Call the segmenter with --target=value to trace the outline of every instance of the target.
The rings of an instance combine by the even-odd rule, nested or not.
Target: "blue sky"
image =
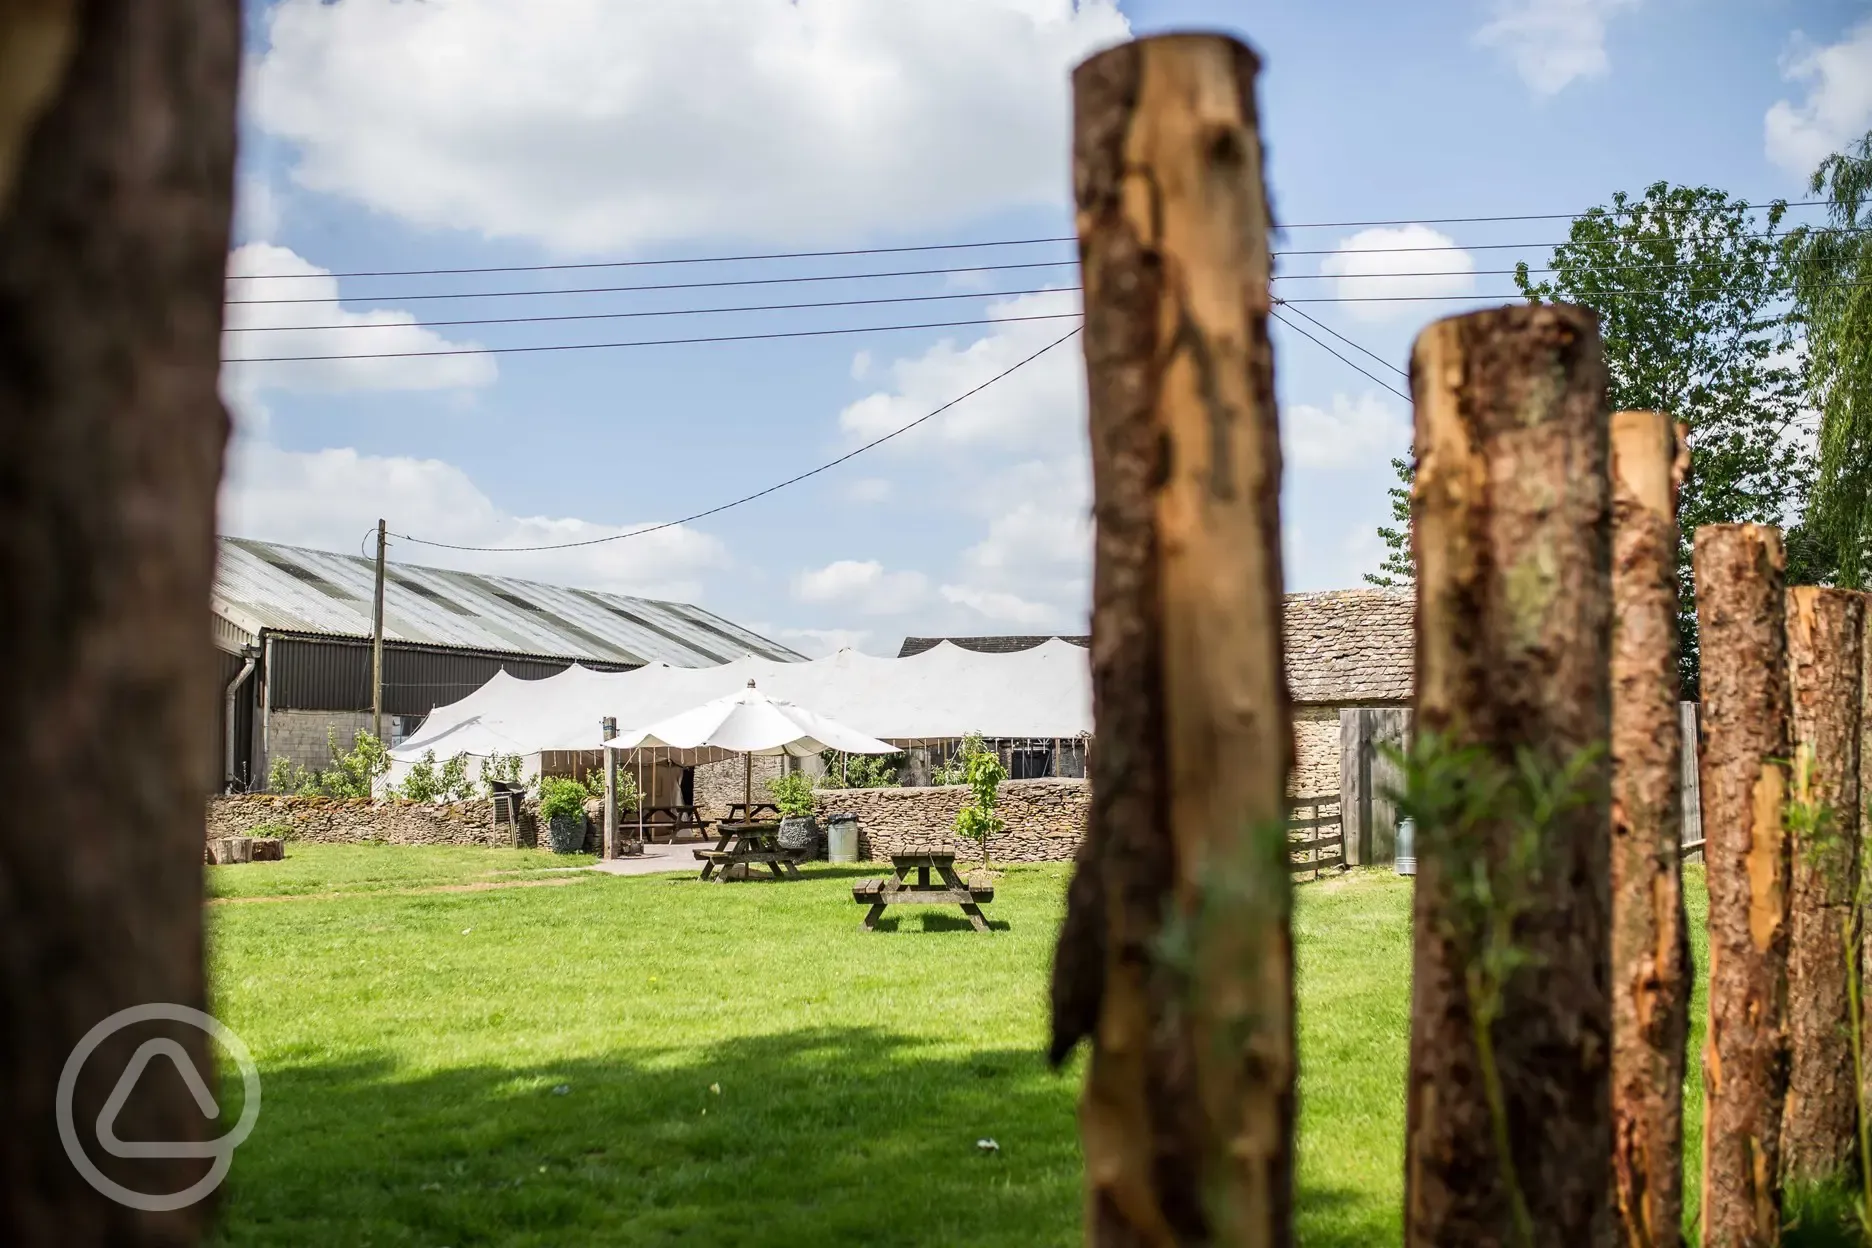
[[[1057,0],[515,0],[250,3],[239,208],[230,289],[231,306],[227,357],[466,351],[452,355],[227,366],[223,386],[238,423],[223,500],[222,531],[350,551],[381,515],[394,533],[465,545],[516,546],[587,540],[682,518],[790,477],[945,403],[1066,332],[1074,309],[1072,265],[833,282],[774,283],[775,278],[1070,260],[1069,244],[702,264],[364,278],[329,274],[564,264],[1048,238],[1070,235],[1067,76],[1073,62],[1127,34],[1214,27],[1239,34],[1263,56],[1260,105],[1281,251],[1283,296],[1508,294],[1513,260],[1542,261],[1565,221],[1436,223],[1437,218],[1573,212],[1659,179],[1714,185],[1751,199],[1797,197],[1816,158],[1872,127],[1872,4],[1815,0],[1442,0],[1436,5]],[[902,438],[746,507],[640,536],[552,552],[468,552],[394,542],[392,557],[693,601],[812,653],[847,644],[892,654],[904,634],[1078,630],[1085,622],[1089,568],[1083,389],[1075,339]],[[1278,325],[1289,589],[1349,587],[1377,563],[1391,459],[1409,445],[1407,403]],[[1402,367],[1416,330],[1474,300],[1296,304],[1382,359]],[[952,328],[617,349],[486,355],[474,349],[992,320]],[[915,297],[919,303],[450,327],[443,321]],[[763,285],[436,299],[424,295],[759,280]],[[1391,385],[1395,372],[1341,347]]]

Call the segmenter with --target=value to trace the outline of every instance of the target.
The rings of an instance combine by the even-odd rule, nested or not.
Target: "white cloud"
[[[1053,607],[1028,601],[1010,592],[989,590],[967,585],[944,584],[941,588],[943,598],[952,603],[963,606],[992,620],[1027,627],[1053,627],[1059,622],[1059,612]]]
[[[1807,85],[1807,99],[1797,106],[1784,98],[1770,107],[1764,119],[1765,149],[1770,160],[1803,179],[1811,175],[1823,159],[1872,129],[1872,19],[1862,23],[1837,44],[1815,48],[1798,39],[1793,53],[1783,62],[1787,79]]]
[[[812,628],[776,628],[748,625],[749,629],[758,635],[771,637],[810,657],[826,657],[842,649],[862,650],[873,634],[869,630],[837,628],[824,629]]]
[[[928,595],[927,577],[916,571],[889,572],[877,561],[838,560],[819,569],[801,573],[794,581],[794,596],[805,603],[841,604],[868,615],[898,614],[920,605]]]
[[[220,532],[338,551],[357,552],[361,536],[382,516],[390,517],[392,531],[469,545],[527,545],[574,541],[626,531],[632,526],[603,525],[572,518],[515,516],[497,507],[459,467],[431,459],[363,455],[350,448],[296,452],[237,437],[220,500]],[[555,583],[686,600],[699,597],[701,573],[727,564],[726,552],[716,538],[680,525],[625,540],[567,550],[509,554],[454,551],[393,541],[393,557],[403,561],[524,577]]]
[[[1541,97],[1554,95],[1576,80],[1604,76],[1609,70],[1606,42],[1608,19],[1619,11],[1635,7],[1637,0],[1496,0],[1493,18],[1475,33],[1477,43],[1506,55],[1531,92]]]
[[[851,501],[866,505],[882,503],[890,498],[894,492],[892,483],[888,480],[880,478],[861,478],[851,483],[847,493]]]
[[[241,244],[275,238],[281,225],[282,211],[280,200],[272,185],[264,176],[244,174],[237,179],[233,225],[234,239]]]
[[[1425,225],[1413,224],[1400,227],[1377,227],[1363,230],[1346,239],[1321,265],[1321,272],[1338,279],[1330,284],[1336,296],[1348,299],[1450,297],[1473,294],[1475,261],[1467,251],[1457,248],[1451,238]],[[1424,313],[1419,302],[1349,302],[1343,306],[1353,318],[1375,322],[1407,315],[1416,320]]]
[[[861,350],[854,354],[850,367],[850,375],[855,380],[863,380],[869,373],[872,362],[870,352]]]
[[[223,375],[223,389],[248,397],[270,388],[322,392],[459,389],[489,386],[498,376],[493,356],[481,353],[419,357],[331,360],[301,363],[239,363],[241,358],[405,353],[473,348],[478,344],[455,342],[417,324],[414,315],[398,310],[347,311],[340,303],[338,279],[288,249],[262,241],[236,247],[227,260],[230,300],[305,300],[285,303],[230,303],[227,309]]]
[[[1329,409],[1305,403],[1283,409],[1281,416],[1283,456],[1295,466],[1309,468],[1341,468],[1381,464],[1410,444],[1411,434],[1409,420],[1399,405],[1368,390],[1355,398],[1340,393],[1334,395]]]
[[[797,243],[883,231],[921,233],[1014,205],[1062,203],[1068,192],[1069,68],[1093,50],[1125,39],[1130,28],[1112,0],[963,0],[912,4],[854,0],[699,0],[631,5],[608,0],[457,0],[439,5],[377,0],[282,0],[265,19],[268,47],[250,70],[252,116],[265,131],[298,144],[297,183],[426,225],[534,240],[557,250],[582,251],[715,236]]]
[[[962,347],[945,338],[918,356],[897,359],[888,366],[889,386],[849,404],[840,414],[840,426],[854,438],[867,440],[912,423],[1000,373],[1069,331],[1071,320],[1009,321]],[[932,436],[950,445],[995,444],[1006,446],[1084,439],[1085,410],[1083,356],[1074,343],[1066,342],[947,411],[898,442],[900,446]],[[1080,305],[1076,292],[1061,291],[993,301],[987,313],[998,318],[1076,313]]]

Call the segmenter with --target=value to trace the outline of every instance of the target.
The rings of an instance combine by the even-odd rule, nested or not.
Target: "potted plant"
[[[589,794],[585,785],[574,779],[563,777],[549,777],[541,781],[539,815],[548,824],[550,848],[556,853],[569,854],[583,851],[586,833],[586,819],[584,804]]]
[[[816,850],[819,830],[814,817],[816,802],[812,780],[801,772],[789,772],[768,781],[767,787],[782,816],[777,841],[781,849],[795,852],[803,857],[811,856]]]

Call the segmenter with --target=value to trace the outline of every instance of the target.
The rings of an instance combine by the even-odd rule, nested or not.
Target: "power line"
[[[1079,241],[1073,236],[1049,237],[826,250],[693,256],[668,258],[471,267],[341,271],[322,275],[336,278],[464,275],[517,272],[539,272],[828,258],[1071,243]],[[1580,212],[1420,218],[1361,221],[1295,222],[1279,224],[1278,229],[1360,228],[1422,224],[1476,224],[1579,219],[1593,209]],[[1674,209],[1635,203],[1622,209],[1598,208],[1604,215],[1619,216],[1648,212],[1681,215],[1709,215],[1732,210],[1758,211],[1769,205],[1734,204],[1716,207]],[[229,280],[277,280],[308,276],[299,274],[267,273],[230,275]],[[1830,200],[1787,202],[1784,208],[1828,207]]]
[[[1622,209],[1603,206],[1571,213],[1528,214],[1406,219],[1375,221],[1350,221],[1303,223],[1281,223],[1279,229],[1325,228],[1353,228],[1423,224],[1474,224],[1550,220],[1576,220],[1594,212],[1607,216],[1629,216],[1648,212],[1663,215],[1712,215],[1733,211],[1755,212],[1770,208],[1776,201],[1758,204],[1735,200],[1725,205],[1697,208],[1676,208],[1629,202]],[[1788,209],[1827,206],[1831,200],[1782,201],[1781,206]]]
[[[1025,315],[900,325],[865,326],[814,330],[776,331],[760,333],[616,342],[489,347],[470,347],[408,352],[344,353],[274,357],[232,357],[223,359],[224,364],[281,363],[371,359],[420,358],[467,355],[510,354],[647,347],[831,336],[1077,318],[1081,313]]]
[[[1270,309],[1270,317],[1304,337],[1359,373],[1394,395],[1407,402],[1411,401],[1409,396],[1381,378],[1361,366],[1331,346],[1299,326],[1281,316],[1278,309]]]
[[[1525,302],[1525,296],[1518,291],[1495,294],[1458,294],[1286,297],[1281,300],[1282,304],[1349,303],[1372,302],[1496,301]],[[1598,300],[1673,295],[1701,295],[1722,293],[1719,287],[1695,287],[1687,289],[1662,289],[1614,290],[1562,301],[1590,306]],[[1872,281],[1858,281],[1820,284],[1817,289],[1855,289],[1872,287]],[[1434,276],[1465,276],[1465,274],[1445,272]],[[1361,281],[1386,275],[1360,275]]]
[[[1066,260],[864,273],[775,277],[699,282],[646,284],[592,288],[573,288],[478,292],[418,293],[394,295],[377,294],[349,297],[355,300],[397,302],[417,300],[491,298],[720,288],[1006,271],[1077,265],[1077,258]],[[224,300],[226,306],[320,303],[335,302],[334,296]]]
[[[1075,266],[1077,258],[1060,260],[837,274],[818,274],[692,282],[652,283],[599,287],[453,292],[424,292],[225,299],[224,306],[246,306],[329,303],[346,301],[387,303],[455,299],[507,298],[710,289],[1014,271]],[[1323,255],[1384,255],[1502,250],[1544,250],[1570,245],[1572,240],[1553,242],[1433,245],[1361,249],[1350,253],[1341,248],[1273,250],[1272,257]],[[309,281],[326,275],[254,275],[259,276],[287,276]],[[1770,232],[1740,235],[1744,238],[1781,237]],[[1841,227],[1841,232],[1868,232],[1872,227]]]
[[[826,471],[899,436],[943,413],[998,382],[1059,346],[1080,332],[1081,326],[1075,328],[979,384],[920,417],[890,431],[832,460],[763,489],[726,503],[674,520],[623,533],[571,542],[526,546],[482,546],[455,544],[418,538],[405,534],[391,534],[400,540],[443,549],[483,552],[533,552],[585,547],[643,535],[694,522],[752,502]]]
[[[518,272],[536,272],[685,265],[799,259],[809,259],[1022,246],[1078,242],[1075,237],[1052,237],[829,250],[719,255],[653,259],[554,263],[547,264],[394,270],[372,270],[335,272],[322,275],[338,278],[362,277],[463,275]],[[269,273],[229,275],[229,280],[266,280],[310,276],[298,274]]]
[[[619,311],[615,312],[467,318],[439,320],[381,322],[357,321],[339,324],[227,326],[225,333],[431,328],[510,324],[529,324],[817,309],[1028,296],[1081,291],[1077,285],[1019,290],[952,292],[939,294],[719,307]],[[1278,282],[1356,278],[1362,280],[1438,277],[1514,275],[1519,268],[1488,270],[1428,270],[1359,274],[1275,274],[1270,280]],[[1634,271],[1719,268],[1721,262],[1688,260],[1624,266]],[[1529,275],[1553,274],[1561,270],[1548,266],[1527,268]]]
[[[1010,291],[980,291],[897,297],[724,307],[639,310],[598,313],[434,320],[415,322],[353,322],[341,324],[300,325],[228,326],[224,332],[318,331],[346,329],[397,329],[556,322],[817,309],[971,299],[1002,298],[1076,292],[1081,288],[1074,286]]]
[[[1299,308],[1291,308],[1293,312],[1345,344],[1362,353],[1383,366],[1408,379],[1408,372],[1345,336]],[[1274,304],[1284,306],[1285,300],[1275,299]],[[1298,326],[1288,325],[1298,331]]]

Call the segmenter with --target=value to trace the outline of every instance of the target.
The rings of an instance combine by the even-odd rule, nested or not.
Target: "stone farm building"
[[[1410,706],[1414,663],[1413,590],[1373,588],[1286,594],[1284,601],[1284,640],[1295,731],[1296,763],[1290,787],[1295,795],[1337,796],[1340,790],[1340,710],[1350,708],[1401,708]],[[1080,634],[964,637],[906,637],[898,657],[922,653],[942,641],[982,653],[1006,653],[1033,648],[1054,637],[1086,647],[1091,639]]]
[[[384,736],[399,742],[432,708],[466,697],[502,669],[520,678],[544,678],[577,663],[597,670],[625,670],[658,660],[679,667],[705,667],[749,655],[790,661],[804,656],[695,606],[394,562],[385,567]],[[219,717],[223,787],[260,788],[276,757],[311,767],[328,765],[328,733],[348,745],[357,730],[370,727],[374,562],[367,558],[242,539],[221,538],[212,602],[212,625],[224,695]]]

